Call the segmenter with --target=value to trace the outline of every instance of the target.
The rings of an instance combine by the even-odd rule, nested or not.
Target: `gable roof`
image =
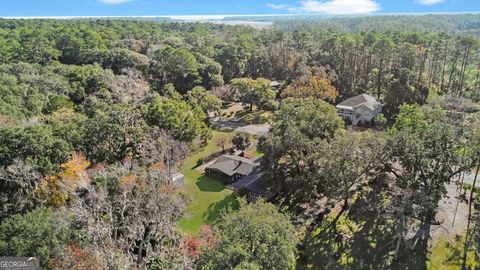
[[[263,176],[266,172],[260,168],[262,167],[258,167],[253,171],[252,171],[249,175],[238,181],[232,184],[231,186],[235,188],[245,188],[252,192],[260,195],[264,188],[262,182],[260,181]]]
[[[337,105],[338,108],[345,108],[345,107],[349,108],[353,108],[363,106],[365,106],[371,110],[374,110],[381,106],[381,102],[380,104],[373,96],[366,94],[361,94],[346,100]]]
[[[281,86],[281,83],[277,81],[271,81],[271,85],[272,87],[276,87]]]
[[[264,176],[266,172],[260,167],[257,167],[252,173],[240,180],[232,184],[231,187],[237,189],[241,189],[243,188],[249,191],[251,195],[261,196],[265,200],[269,200],[273,197],[278,193],[280,189],[272,189],[272,187],[265,183]]]
[[[229,176],[231,176],[237,173],[244,175],[249,175],[253,171],[260,165],[258,161],[256,161],[241,157],[232,155],[222,155],[212,164],[206,167],[206,169],[214,169],[219,171]]]

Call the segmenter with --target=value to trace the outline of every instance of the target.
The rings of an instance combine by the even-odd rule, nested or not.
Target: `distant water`
[[[14,17],[0,17],[0,19],[44,19],[67,20],[73,20],[77,19],[81,20],[98,19],[118,19],[141,20],[175,22],[190,22],[207,23],[231,25],[242,25],[249,26],[260,29],[269,27],[273,25],[275,20],[274,18],[279,15],[198,15],[196,16],[44,16],[20,17],[22,16]]]
[[[213,21],[208,21],[209,23],[220,24],[233,25],[231,26],[240,25],[245,25],[260,29],[269,27],[273,25],[273,21],[252,21],[234,20],[211,20]]]
[[[83,19],[118,19],[141,20],[184,22],[201,22],[234,25],[249,25],[258,28],[270,27],[275,21],[296,20],[323,20],[333,18],[346,18],[363,17],[380,16],[403,15],[416,15],[418,16],[431,14],[444,15],[473,14],[479,14],[478,10],[470,12],[439,12],[417,13],[384,13],[349,15],[335,15],[309,14],[262,14],[240,15],[161,15],[139,16],[31,16],[27,17],[23,16],[0,16],[0,19],[58,19],[62,20]]]

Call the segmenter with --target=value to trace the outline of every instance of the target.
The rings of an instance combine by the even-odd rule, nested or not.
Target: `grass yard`
[[[451,270],[461,269],[462,261],[464,237],[457,237],[454,239],[450,239],[446,238],[440,239],[438,243],[432,248],[431,252],[430,261],[428,264],[428,268],[431,270],[436,270],[440,269]],[[479,269],[475,267],[480,267],[480,262],[475,261],[475,256],[473,251],[469,251],[467,259],[467,269]]]
[[[259,158],[263,156],[265,154],[259,151],[255,148],[253,149],[249,149],[245,151],[246,153],[254,158]]]
[[[250,124],[259,124],[270,123],[273,113],[269,111],[259,110],[255,105],[253,112],[243,108],[239,102],[230,107],[222,113],[222,118],[227,119],[238,119],[245,123]]]
[[[227,135],[227,132],[214,131],[213,136],[206,147],[201,151],[187,158],[182,171],[185,177],[185,185],[183,189],[189,196],[191,200],[186,212],[185,216],[180,222],[180,226],[184,232],[194,234],[198,233],[202,224],[213,224],[219,217],[223,210],[238,207],[238,203],[230,190],[224,188],[223,182],[203,175],[195,168],[199,159],[204,158],[216,152],[218,149],[214,142],[216,138]]]
[[[325,227],[320,227],[316,229],[315,236],[310,238],[307,242],[306,251],[306,258],[311,259],[308,261],[301,260],[297,262],[300,269],[306,266],[319,265],[323,265],[327,268],[339,269],[346,268],[354,262],[351,256],[352,249],[348,249],[348,244],[346,250],[343,250],[339,262],[337,258],[332,256],[342,247],[335,239],[335,234],[329,234]],[[458,236],[451,239],[445,237],[441,238],[430,250],[430,254],[429,259],[426,263],[428,270],[452,270],[461,269],[463,250],[464,236]],[[356,243],[352,242],[350,248],[353,247],[358,252],[353,255],[357,258],[364,256],[371,259],[372,254],[367,252],[369,246],[374,248],[375,242],[375,238],[366,238]],[[342,216],[338,222],[338,231],[350,237],[363,228],[359,225],[349,220],[346,216]],[[474,250],[468,251],[467,264],[467,269],[479,269],[480,263],[476,261]],[[363,235],[359,234],[360,237],[352,238],[358,241]],[[332,214],[326,219],[331,220]],[[366,253],[362,254],[363,249]],[[328,222],[325,226],[329,226]]]
[[[272,117],[272,113],[268,111],[255,111],[251,112],[247,111],[243,111],[243,112],[239,114],[239,119],[240,119],[244,122],[250,124],[261,124],[268,123],[270,122]]]

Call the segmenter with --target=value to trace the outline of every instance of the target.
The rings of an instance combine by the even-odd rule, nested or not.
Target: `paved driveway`
[[[254,135],[267,135],[271,126],[268,124],[246,124],[239,121],[233,120],[223,120],[219,118],[214,118],[210,120],[214,126],[231,129],[232,130],[240,132],[245,132]]]

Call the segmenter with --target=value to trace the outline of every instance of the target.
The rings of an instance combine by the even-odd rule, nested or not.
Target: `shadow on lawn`
[[[299,265],[304,265],[322,266],[322,269],[404,269],[425,270],[427,265],[426,254],[428,254],[427,246],[422,244],[420,239],[414,249],[408,247],[403,241],[399,248],[398,258],[395,257],[397,238],[395,225],[387,215],[386,217],[382,207],[376,208],[370,206],[379,205],[384,199],[376,189],[367,192],[356,200],[342,219],[335,223],[330,219],[319,224],[315,233],[306,238],[304,248],[299,259]]]
[[[220,181],[204,175],[202,175],[199,179],[198,177],[196,184],[199,189],[204,192],[220,192],[224,190],[224,186],[223,182]]]
[[[239,205],[238,201],[236,199],[234,194],[231,194],[227,196],[222,200],[211,204],[208,208],[208,209],[204,214],[204,219],[210,224],[214,224],[219,218],[223,213],[232,211],[233,210],[238,209]]]
[[[354,205],[345,218],[340,219],[336,226],[332,220],[325,220],[317,229],[317,233],[306,239],[306,252],[302,258],[301,265],[312,265],[316,266],[321,265],[326,269],[388,269],[391,261],[393,235],[384,223],[380,222],[381,218],[377,216],[375,212],[364,211],[357,213]],[[357,219],[358,213],[362,219]],[[354,204],[359,204],[360,199]],[[369,208],[364,205],[363,209]]]

